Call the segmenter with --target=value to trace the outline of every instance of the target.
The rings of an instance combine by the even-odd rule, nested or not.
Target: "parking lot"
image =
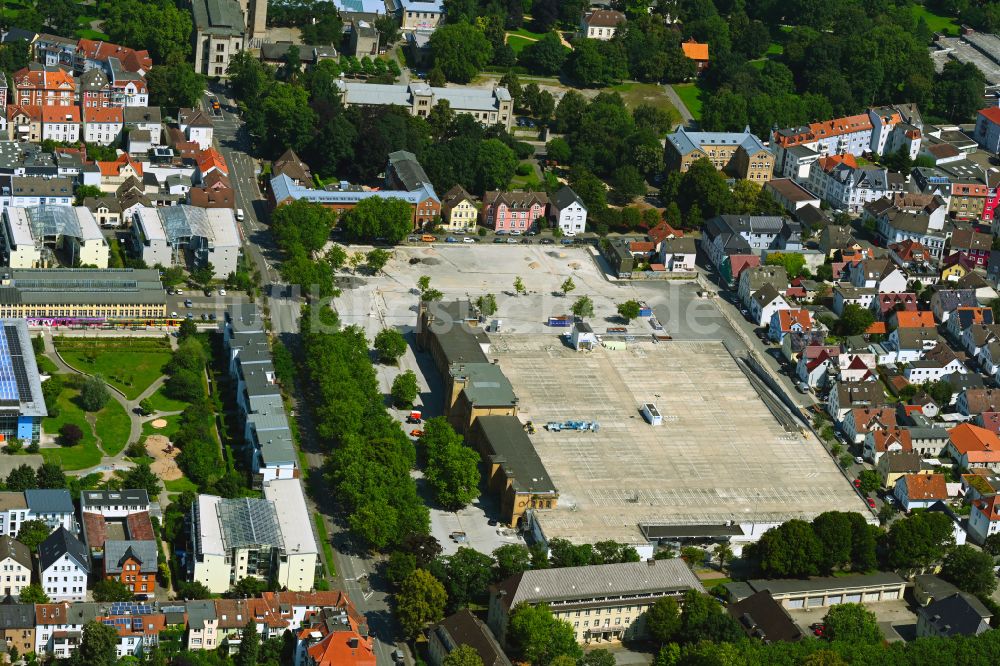
[[[876,618],[886,640],[893,642],[901,640],[914,640],[916,636],[916,615],[906,600],[896,600],[865,604],[865,608],[875,614]],[[811,625],[822,622],[830,607],[809,609],[789,609],[789,614],[793,620],[806,635],[813,636]]]

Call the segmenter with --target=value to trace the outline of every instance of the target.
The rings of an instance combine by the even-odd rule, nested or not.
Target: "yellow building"
[[[763,184],[771,180],[775,161],[773,153],[747,128],[741,133],[719,132],[690,132],[681,127],[676,133],[667,135],[664,156],[667,170],[686,172],[695,161],[704,158],[709,159],[718,171],[724,172],[727,176],[738,179],[746,179]]]
[[[466,191],[459,185],[455,185],[442,197],[441,212],[442,224],[449,231],[461,232],[475,229],[479,215],[479,211],[476,205],[474,197]]]

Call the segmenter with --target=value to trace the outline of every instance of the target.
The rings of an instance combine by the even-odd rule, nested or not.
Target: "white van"
[[[237,209],[235,215],[237,221],[243,221],[245,216],[244,217],[244,213],[243,209]]]

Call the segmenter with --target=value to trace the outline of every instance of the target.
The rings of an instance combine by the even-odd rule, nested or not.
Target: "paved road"
[[[670,84],[665,84],[665,89],[666,95],[670,101],[678,111],[681,116],[684,126],[688,128],[697,128],[697,123],[684,103],[674,90]]]

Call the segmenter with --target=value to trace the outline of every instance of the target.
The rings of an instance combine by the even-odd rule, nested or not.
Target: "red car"
[[[812,630],[814,635],[821,638],[824,636],[825,630],[825,625],[821,623],[815,623],[809,626]]]
[[[872,498],[867,498],[867,502],[869,507],[874,509],[876,506],[875,500]]]
[[[861,484],[861,480],[858,478],[857,478],[853,480],[853,483],[856,488],[860,488]]]

